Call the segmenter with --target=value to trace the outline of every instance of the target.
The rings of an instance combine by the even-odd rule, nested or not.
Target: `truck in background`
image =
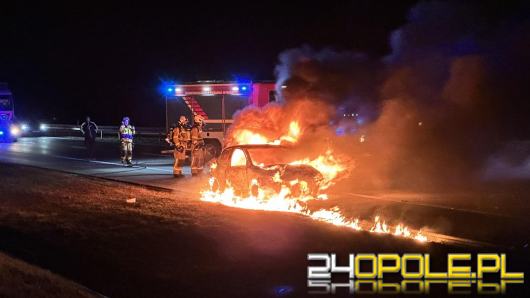
[[[203,116],[205,120],[204,134],[206,149],[212,156],[219,156],[224,142],[224,137],[229,126],[233,121],[233,115],[238,111],[250,105],[252,105],[260,107],[277,100],[274,82],[265,81],[244,83],[228,81],[199,81],[191,83],[166,85],[165,89],[166,111],[166,129],[177,122],[180,115],[186,116],[192,121],[193,115],[197,114]]]
[[[21,132],[21,128],[15,123],[14,102],[14,97],[12,93],[8,88],[8,84],[4,82],[0,82],[0,142],[11,142],[16,141],[18,136],[20,136]]]

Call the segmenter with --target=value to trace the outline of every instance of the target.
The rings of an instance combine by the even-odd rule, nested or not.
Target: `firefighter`
[[[94,146],[98,130],[98,126],[92,121],[91,120],[89,116],[87,116],[85,122],[83,122],[80,128],[85,140],[85,146],[86,146],[89,158],[92,159],[94,158]]]
[[[119,135],[121,146],[121,160],[123,164],[127,164],[127,166],[132,166],[132,162],[133,138],[135,134],[135,128],[130,123],[129,117],[124,117],[121,125],[119,129]]]
[[[174,159],[173,172],[174,177],[178,178],[183,176],[182,170],[183,164],[186,158],[186,151],[189,147],[190,137],[188,125],[188,119],[184,116],[179,116],[179,122],[172,127],[168,133],[166,140],[169,144],[173,146]]]
[[[192,175],[196,175],[202,172],[204,164],[204,150],[205,144],[202,133],[203,128],[204,124],[204,118],[200,115],[194,115],[194,123],[191,129],[191,171]]]

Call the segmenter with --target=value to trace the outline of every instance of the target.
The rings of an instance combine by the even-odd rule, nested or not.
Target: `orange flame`
[[[279,140],[282,141],[286,141],[292,143],[293,143],[297,142],[301,132],[300,127],[298,122],[294,121],[291,121],[289,125],[289,132],[288,134],[281,137],[280,138]]]
[[[237,195],[233,187],[226,180],[226,188],[222,191],[213,191],[214,178],[210,178],[210,190],[201,191],[201,200],[221,204],[227,206],[247,209],[286,212],[301,214],[315,220],[324,222],[358,231],[367,231],[375,233],[387,234],[416,240],[423,243],[428,240],[420,231],[414,234],[410,229],[402,224],[397,225],[392,232],[389,226],[376,215],[373,225],[363,224],[358,218],[350,219],[346,218],[338,207],[313,211],[308,208],[308,202],[312,200],[325,200],[329,197],[325,192],[335,181],[339,175],[347,169],[346,165],[338,158],[334,154],[332,150],[329,150],[315,158],[302,158],[289,164],[294,165],[307,165],[313,167],[321,173],[323,178],[319,185],[319,191],[316,196],[312,196],[306,191],[308,187],[307,182],[296,179],[291,181],[282,181],[280,172],[276,172],[272,178],[274,182],[283,184],[278,191],[267,188],[261,187],[256,179],[251,181],[251,186],[258,189],[256,193],[245,195]],[[247,129],[242,129],[232,132],[233,138],[237,144],[267,144],[278,145],[284,143],[297,143],[303,131],[297,121],[291,121],[287,131],[284,135],[272,140],[261,134]],[[243,150],[237,149],[232,153],[230,162],[231,166],[246,166],[247,159]],[[294,195],[293,191],[294,187],[301,190]],[[218,165],[213,163],[210,168],[215,169]]]
[[[242,130],[235,133],[235,139],[238,145],[239,144],[272,144],[268,140],[267,138],[260,134],[252,132],[253,131],[247,130]],[[273,145],[275,143],[273,142],[272,142]]]
[[[297,121],[292,121],[289,125],[289,129],[287,134],[283,135],[278,138],[274,140],[270,140],[262,134],[257,133],[250,130],[246,129],[239,130],[234,132],[234,138],[237,144],[264,144],[279,145],[283,142],[292,143],[296,143],[301,135],[301,129]]]
[[[307,158],[302,160],[295,161],[290,163],[292,165],[298,165],[303,164],[311,166],[318,170],[324,177],[323,185],[321,185],[321,189],[327,189],[333,184],[333,180],[338,176],[338,174],[346,170],[345,166],[340,163],[333,155],[333,151],[328,150],[325,155],[320,155],[316,158],[312,160]]]

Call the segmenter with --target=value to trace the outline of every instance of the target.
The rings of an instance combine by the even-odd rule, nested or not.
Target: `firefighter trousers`
[[[182,170],[184,162],[186,157],[185,150],[185,144],[180,146],[177,145],[173,151],[174,157],[173,174],[176,175],[183,175]],[[179,150],[179,147],[183,149]]]
[[[132,142],[121,142],[121,158],[122,162],[130,161],[132,160],[132,156],[133,146]]]
[[[203,170],[204,162],[204,146],[203,144],[199,144],[192,147],[191,171],[192,175],[200,174]]]

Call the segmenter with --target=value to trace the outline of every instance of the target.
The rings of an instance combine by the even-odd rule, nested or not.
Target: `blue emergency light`
[[[4,131],[1,131],[0,129],[0,136],[3,136],[4,135]]]

